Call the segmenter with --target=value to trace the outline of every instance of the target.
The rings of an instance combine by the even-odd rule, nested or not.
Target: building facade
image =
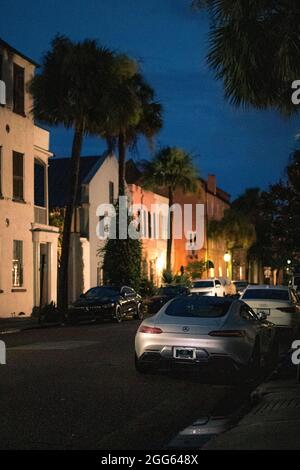
[[[201,179],[198,180],[198,187],[196,193],[189,193],[185,194],[179,190],[175,192],[174,202],[182,207],[182,237],[173,240],[173,268],[174,272],[179,274],[182,270],[187,268],[191,263],[202,262],[206,262],[207,270],[203,273],[203,277],[231,277],[231,269],[230,264],[224,260],[224,256],[227,250],[226,241],[222,239],[214,239],[209,236],[209,223],[213,220],[222,220],[224,211],[230,207],[230,195],[217,187],[215,175],[209,175],[207,180]],[[192,225],[190,229],[184,232],[184,215],[185,205],[190,205],[192,208]],[[196,207],[198,203],[202,207],[200,214],[198,228],[196,225]]]
[[[136,184],[128,184],[127,189],[129,196],[130,203],[134,205],[134,217],[139,219],[139,231],[141,235],[142,245],[142,258],[143,256],[142,267],[143,275],[154,283],[154,285],[159,286],[162,284],[162,276],[166,266],[167,238],[167,222],[168,214],[166,210],[168,206],[168,199],[161,195],[144,189],[140,186]]]
[[[69,302],[76,300],[81,293],[86,291],[91,287],[103,284],[103,258],[101,251],[105,244],[104,240],[99,239],[97,232],[99,222],[103,216],[99,215],[98,209],[101,204],[114,204],[118,195],[118,162],[114,155],[106,153],[101,156],[89,156],[81,158],[78,191],[76,199],[76,207],[73,215],[69,267]],[[50,209],[51,213],[61,212],[63,217],[66,204],[70,158],[53,158],[49,166],[49,181]]]
[[[25,87],[34,74],[36,64],[0,39],[0,80],[4,83],[0,109],[0,254],[1,258],[0,273],[0,317],[8,317],[21,314],[30,315],[33,308],[56,301],[57,287],[57,248],[58,230],[48,224],[48,160],[52,155],[49,150],[49,132],[35,125],[31,111],[33,102]]]

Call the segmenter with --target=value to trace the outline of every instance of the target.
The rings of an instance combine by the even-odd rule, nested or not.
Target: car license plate
[[[196,348],[176,347],[175,347],[173,351],[173,356],[175,359],[192,360],[196,359]]]

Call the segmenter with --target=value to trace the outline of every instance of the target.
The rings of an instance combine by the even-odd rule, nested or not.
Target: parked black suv
[[[143,320],[143,306],[141,296],[133,289],[127,286],[116,287],[108,286],[98,286],[90,289],[85,293],[80,295],[80,298],[69,307],[68,312],[68,319],[73,324],[87,320],[98,320],[111,319],[119,323],[127,316],[132,316],[137,319]]]

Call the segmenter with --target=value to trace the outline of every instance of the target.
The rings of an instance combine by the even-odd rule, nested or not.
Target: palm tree
[[[162,128],[162,107],[155,99],[153,90],[145,80],[141,74],[137,64],[132,60],[127,58],[129,68],[131,72],[128,76],[122,77],[111,82],[110,89],[106,96],[107,104],[107,113],[103,136],[107,139],[110,148],[118,147],[119,171],[119,196],[125,195],[125,174],[126,152],[128,146],[135,146],[139,136],[144,135],[151,145],[154,136]]]
[[[67,193],[59,281],[58,307],[65,311],[68,301],[68,270],[71,227],[72,219],[78,187],[78,182],[82,145],[84,136],[88,134],[98,135],[102,132],[106,109],[104,100],[106,91],[110,85],[110,77],[118,74],[122,60],[107,49],[99,47],[95,41],[89,39],[75,43],[64,36],[56,36],[52,42],[50,51],[45,54],[41,68],[40,73],[33,78],[29,86],[29,90],[33,97],[33,114],[37,120],[48,125],[55,126],[62,125],[66,128],[72,128],[74,132],[70,164],[69,184]]]
[[[197,171],[194,166],[191,156],[182,149],[175,147],[164,147],[156,154],[152,161],[144,161],[142,166],[144,171],[143,182],[145,186],[152,189],[159,188],[166,188],[168,193],[169,215],[169,231],[167,243],[166,270],[171,272],[171,259],[173,236],[173,211],[169,210],[173,206],[174,198],[174,194],[177,189],[180,189],[184,192],[195,192],[197,188]]]
[[[194,0],[193,4],[201,8],[207,8],[211,14],[210,47],[207,61],[215,72],[217,78],[223,80],[226,96],[234,105],[249,105],[259,108],[276,108],[281,112],[290,114],[298,110],[291,102],[291,83],[300,78],[300,36],[299,32],[300,10],[298,0],[209,0]]]

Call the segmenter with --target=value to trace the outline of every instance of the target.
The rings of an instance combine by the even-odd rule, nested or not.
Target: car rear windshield
[[[160,288],[159,290],[159,294],[162,295],[175,295],[183,293],[187,289],[180,287],[174,286],[170,286],[168,287]]]
[[[170,316],[181,317],[188,317],[211,318],[222,317],[228,312],[231,305],[232,301],[226,299],[211,297],[203,297],[196,295],[189,296],[175,299],[168,305],[164,313]]]
[[[254,299],[261,300],[259,299],[270,300],[277,300],[288,301],[289,299],[289,295],[288,290],[272,289],[247,289],[243,296],[243,300],[246,299]]]
[[[203,288],[214,287],[214,285],[213,281],[197,281],[193,283],[193,287],[196,288]]]
[[[247,287],[248,283],[246,282],[240,281],[236,281],[234,282],[233,282],[236,287]]]

